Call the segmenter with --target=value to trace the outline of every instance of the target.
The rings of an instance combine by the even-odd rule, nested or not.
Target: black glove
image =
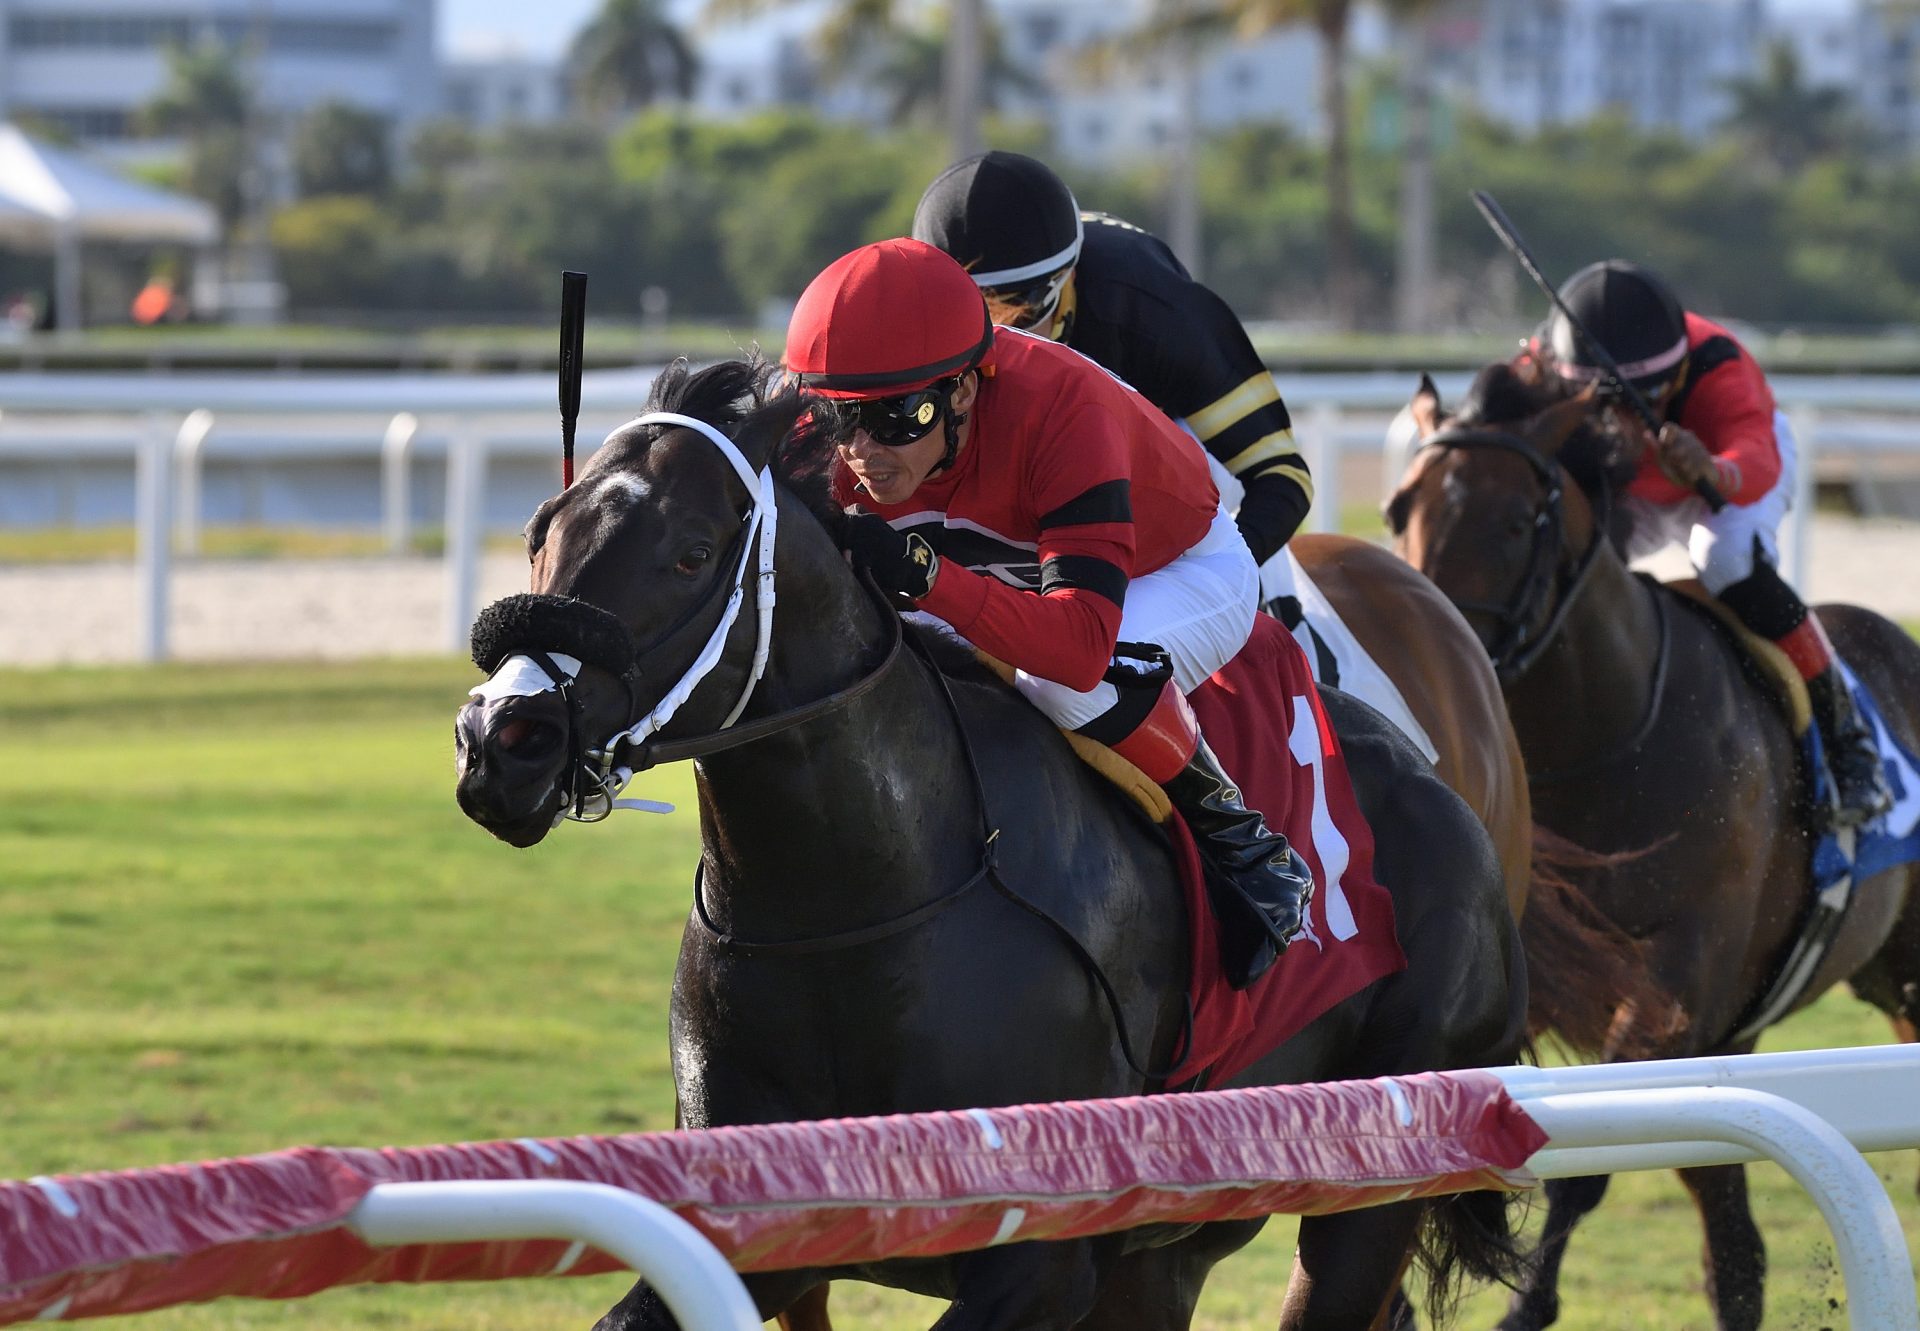
[[[928,595],[938,572],[939,558],[930,545],[919,535],[901,533],[876,514],[854,509],[847,515],[844,546],[851,555],[855,568],[867,571],[882,589],[918,600]]]

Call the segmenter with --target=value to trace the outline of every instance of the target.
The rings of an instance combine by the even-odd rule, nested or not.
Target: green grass
[[[564,829],[535,851],[513,852],[465,822],[452,803],[450,719],[473,672],[448,661],[319,667],[0,672],[0,1106],[0,1178],[200,1159],[309,1143],[373,1145],[660,1128],[672,1121],[664,1012],[698,833],[691,812]],[[1624,1176],[1568,1260],[1565,1327],[1707,1327],[1692,1211],[1672,1175]],[[626,1286],[619,1276],[511,1284],[341,1290],[291,1305],[231,1301],[144,1317],[131,1328],[389,1327],[526,1329],[588,1325]],[[1753,1169],[1756,1211],[1772,1252],[1772,1327],[1835,1325],[1825,1300],[1840,1293],[1829,1241],[1812,1205],[1776,1167]],[[1282,1219],[1215,1277],[1198,1324],[1219,1331],[1272,1327],[1288,1265],[1293,1223]],[[1769,1048],[1882,1041],[1878,1016],[1838,993],[1770,1036]],[[931,1304],[843,1285],[834,1298],[839,1325],[857,1331],[929,1324]],[[1912,1155],[1879,1157],[1911,1235],[1920,1235]],[[685,801],[688,777],[680,770],[649,778],[648,793]],[[1462,1324],[1489,1325],[1498,1296],[1478,1295]]]

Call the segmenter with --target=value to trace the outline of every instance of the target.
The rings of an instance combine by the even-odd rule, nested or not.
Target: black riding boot
[[[1894,802],[1872,732],[1858,708],[1837,666],[1830,666],[1808,682],[1812,711],[1836,790],[1835,824],[1839,827],[1858,826],[1886,812]]]
[[[1184,768],[1163,786],[1167,795],[1193,832],[1205,863],[1210,901],[1221,929],[1223,966],[1231,985],[1239,990],[1257,981],[1301,929],[1314,886],[1309,867],[1283,836],[1268,829],[1261,814],[1244,806],[1241,795],[1203,739]]]

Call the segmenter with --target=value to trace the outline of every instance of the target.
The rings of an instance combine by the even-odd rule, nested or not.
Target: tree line
[[[536,315],[550,304],[553,272],[567,266],[594,272],[597,309],[749,323],[770,318],[830,258],[864,241],[906,230],[918,192],[950,156],[937,106],[914,94],[939,89],[940,43],[901,23],[889,0],[843,0],[844,17],[885,19],[826,26],[835,66],[898,74],[893,121],[883,130],[786,109],[728,121],[700,121],[683,109],[696,57],[653,0],[609,0],[571,48],[577,118],[481,133],[453,121],[430,123],[401,143],[378,118],[342,105],[320,106],[292,130],[290,159],[296,199],[261,217],[239,188],[247,88],[217,51],[176,52],[170,84],[149,110],[152,124],[188,143],[178,183],[215,203],[232,229],[266,227],[296,315],[356,309],[419,318]],[[1611,118],[1524,136],[1452,107],[1440,141],[1418,145],[1437,201],[1429,223],[1435,260],[1424,298],[1440,326],[1491,325],[1531,306],[1466,201],[1469,188],[1493,189],[1555,273],[1608,254],[1626,254],[1666,271],[1697,306],[1775,325],[1854,325],[1920,322],[1920,238],[1904,225],[1920,174],[1904,155],[1876,150],[1838,93],[1807,88],[1790,53],[1780,49],[1760,76],[1732,87],[1734,110],[1720,137],[1700,145]],[[1405,104],[1404,70],[1345,68],[1346,0],[1162,0],[1140,49],[1215,40],[1288,21],[1311,21],[1328,56],[1328,139],[1309,143],[1276,125],[1250,125],[1197,141],[1198,150],[1099,174],[1056,161],[1084,204],[1196,240],[1203,273],[1249,317],[1377,327],[1389,322],[1407,218],[1407,137],[1368,129]],[[1043,127],[1003,117],[986,121],[985,141],[1048,157]],[[987,94],[1020,86],[992,38],[985,46]],[[709,0],[749,12],[784,0]],[[1392,9],[1409,21],[1428,6],[1407,0]]]

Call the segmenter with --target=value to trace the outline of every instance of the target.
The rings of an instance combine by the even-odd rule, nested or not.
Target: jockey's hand
[[[1714,457],[1694,433],[1670,422],[1663,426],[1655,441],[1656,458],[1662,472],[1677,485],[1692,491],[1701,481],[1718,486],[1725,483]]]
[[[939,558],[923,537],[898,532],[879,515],[855,508],[847,514],[844,545],[855,567],[868,572],[882,589],[917,600],[928,595],[938,572]]]

